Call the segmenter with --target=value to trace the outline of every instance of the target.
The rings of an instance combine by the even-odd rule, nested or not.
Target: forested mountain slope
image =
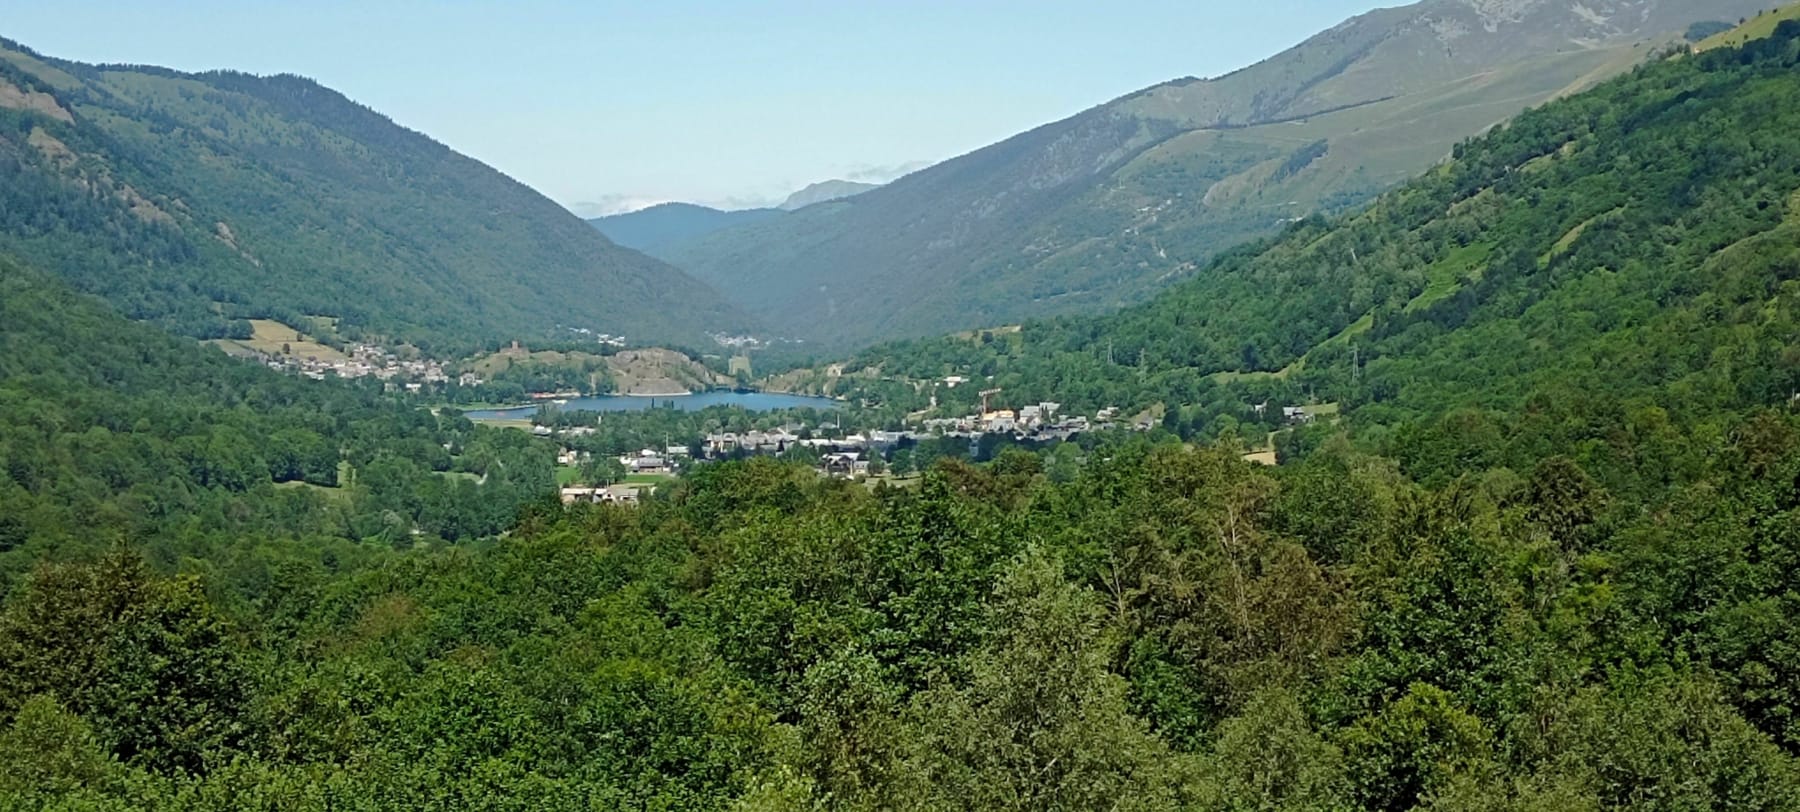
[[[986,376],[1014,402],[1059,401],[1077,408],[1186,404],[1166,424],[1202,436],[1242,429],[1252,443],[1283,421],[1276,409],[1254,416],[1254,403],[1340,402],[1353,425],[1402,424],[1470,407],[1504,417],[1480,432],[1448,432],[1446,442],[1494,444],[1472,453],[1489,462],[1539,452],[1538,443],[1603,454],[1611,432],[1643,430],[1636,421],[1694,427],[1716,414],[1783,405],[1800,386],[1800,362],[1789,347],[1800,328],[1795,286],[1800,275],[1800,74],[1795,69],[1795,22],[1773,40],[1656,63],[1592,91],[1525,114],[1501,131],[1457,147],[1457,159],[1383,198],[1367,211],[1338,220],[1308,219],[1270,241],[1234,250],[1151,302],[1109,316],[1028,323],[1020,330],[876,347],[845,366],[849,374],[821,385],[920,406],[912,383],[952,374]],[[946,412],[970,406],[972,393],[938,388]],[[1453,456],[1419,463],[1434,471],[1454,471],[1464,464]],[[1532,405],[1542,397],[1576,411],[1545,415]],[[858,373],[877,369],[885,382]]]
[[[0,585],[0,802],[31,808],[334,809],[453,808],[1363,810],[1792,809],[1800,804],[1796,579],[1800,422],[1787,406],[1800,313],[1795,227],[1800,24],[1760,45],[1658,64],[1463,147],[1459,160],[1342,223],[1305,222],[1271,244],[1224,259],[1158,308],[914,346],[895,366],[962,349],[1011,388],[1018,372],[1057,373],[1074,398],[1193,398],[1200,408],[1175,419],[1251,423],[1241,398],[1335,388],[1392,459],[1333,440],[1270,470],[1243,463],[1230,442],[1211,449],[1117,433],[1087,440],[1066,466],[1015,450],[984,469],[943,463],[912,488],[868,488],[767,459],[703,467],[640,508],[530,506],[499,543],[463,548],[336,542],[328,502],[298,499],[284,515],[301,539],[251,520],[262,483],[218,504],[213,472],[249,472],[230,431],[268,433],[295,419],[324,441],[380,426],[379,448],[416,433],[420,450],[458,443],[457,424],[371,402],[372,392],[274,377],[133,324],[30,273],[0,265],[0,511],[0,562],[44,562]],[[1280,326],[1234,348],[1216,337],[1263,320]],[[1105,356],[1081,330],[1100,323],[1118,334]]]
[[[376,382],[311,381],[227,357],[215,349],[125,319],[100,300],[74,292],[59,280],[0,257],[0,592],[36,560],[64,558],[94,551],[116,541],[152,543],[170,555],[227,547],[241,539],[363,540],[396,543],[486,536],[506,528],[521,503],[541,498],[553,489],[552,450],[520,432],[487,429],[399,402]]]
[[[555,335],[559,327],[586,327],[639,340],[701,342],[704,329],[746,327],[747,321],[704,285],[671,267],[611,243],[576,217],[529,188],[308,80],[292,76],[258,77],[228,71],[189,75],[152,67],[82,65],[35,54],[16,44],[0,40],[0,248],[110,300],[128,315],[206,338],[247,330],[243,317],[334,317],[347,337],[369,332],[428,346],[462,349],[510,338]]]
[[[1603,429],[1608,457],[1585,446],[1528,446],[1517,470],[1470,457],[1476,476],[1419,484],[1390,461],[1335,442],[1275,470],[1244,464],[1231,444],[1201,449],[1118,434],[1091,439],[1066,468],[1014,450],[983,469],[947,461],[910,488],[867,487],[768,459],[703,466],[640,507],[562,506],[529,497],[550,456],[522,432],[477,429],[348,385],[283,377],[132,322],[48,277],[0,261],[0,691],[0,805],[37,809],[354,809],[1012,810],[1027,796],[1045,810],[1725,809],[1782,812],[1800,806],[1800,665],[1794,624],[1800,590],[1800,419],[1779,409],[1716,410],[1711,432],[1678,433],[1650,418]],[[1587,392],[1557,388],[1521,414],[1542,423],[1582,419]],[[485,461],[480,484],[412,460],[451,452]],[[492,543],[428,544],[441,520],[485,536],[509,532]],[[1396,434],[1400,460],[1447,447],[1432,431]],[[1492,439],[1478,419],[1452,414],[1449,427]]]
[[[1356,811],[1793,810],[1800,802],[1800,425],[1793,403],[1800,330],[1800,22],[1759,43],[1656,64],[1458,148],[1459,159],[1350,218],[1302,222],[1277,239],[1226,257],[1153,307],[896,347],[888,372],[964,370],[1030,391],[1032,372],[1090,403],[1116,397],[1190,404],[1162,432],[1091,434],[1041,455],[1013,448],[982,468],[946,460],[906,487],[868,487],[767,458],[699,466],[640,506],[528,504],[490,544],[434,545],[404,529],[345,542],[329,498],[296,498],[271,522],[256,507],[272,498],[232,436],[303,429],[359,458],[473,449],[502,438],[350,386],[278,377],[121,318],[51,279],[0,261],[0,753],[0,807],[29,809],[336,810],[455,809]],[[1253,428],[1253,398],[1300,398],[1342,396],[1347,422],[1294,431],[1282,466],[1248,465],[1231,437],[1197,448],[1192,435]],[[527,456],[499,456],[476,489],[534,473]],[[444,491],[430,505],[486,503],[487,494]]]
[[[788,217],[720,231],[664,255],[766,319],[835,348],[886,338],[931,334],[1058,313],[1095,312],[1143,298],[1226,246],[1276,231],[1285,219],[1348,208],[1440,161],[1454,143],[1532,106],[1624,71],[1698,19],[1737,19],[1774,0],[1619,0],[1579,3],[1568,0],[1433,0],[1359,16],[1261,64],[1211,80],[1184,79],[1153,87],[922,171],[847,200],[814,206]]]

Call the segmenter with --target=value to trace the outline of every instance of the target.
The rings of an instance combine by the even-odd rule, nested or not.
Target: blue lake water
[[[606,412],[641,411],[651,408],[665,408],[671,405],[686,412],[716,406],[734,406],[753,411],[799,408],[829,409],[838,406],[837,402],[828,398],[758,392],[710,391],[691,395],[659,397],[604,396],[571,398],[564,404],[544,404],[560,410]],[[490,419],[529,418],[539,410],[539,404],[515,408],[492,410],[472,410],[465,413],[470,419]]]

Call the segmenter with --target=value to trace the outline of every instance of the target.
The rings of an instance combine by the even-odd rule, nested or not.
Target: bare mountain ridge
[[[1351,206],[1445,158],[1453,144],[1534,105],[1584,88],[1632,67],[1695,21],[1752,15],[1775,0],[1436,0],[1359,15],[1265,61],[1214,79],[1175,79],[926,169],[847,200],[813,206],[787,217],[728,229],[664,250],[663,255],[760,316],[829,346],[844,347],[886,338],[923,335],[1058,313],[1103,310],[1136,301],[1230,245],[1271,232],[1293,217]]]

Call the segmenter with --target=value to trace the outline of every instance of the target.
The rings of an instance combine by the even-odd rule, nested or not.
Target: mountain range
[[[512,338],[544,339],[578,327],[644,341],[697,345],[708,329],[746,330],[754,323],[711,289],[671,266],[611,243],[584,222],[525,185],[305,78],[221,72],[190,74],[146,66],[88,65],[43,56],[11,41],[0,41],[0,253],[12,254],[109,300],[128,315],[196,336],[215,337],[247,331],[246,318],[329,318],[343,337],[378,336],[436,349],[463,350]]]
[[[850,197],[877,188],[879,184],[840,180],[829,180],[811,184],[791,194],[779,206],[745,209],[725,210],[687,202],[663,203],[634,211],[592,218],[587,221],[617,244],[660,257],[664,251],[723,229],[768,220],[811,205]]]
[[[596,415],[551,407],[504,428],[435,401],[455,388],[287,375],[138,320],[69,281],[0,252],[0,809],[358,810],[416,809],[945,810],[1800,810],[1800,313],[1800,6],[1791,6],[1456,142],[1448,159],[1347,213],[1294,218],[1272,236],[1224,250],[1143,304],[890,344],[798,376],[843,397],[832,411],[656,408]],[[194,280],[179,228],[198,205],[147,183],[213,177],[74,125],[105,110],[8,73],[0,132],[70,162],[69,175],[14,170],[0,190],[13,245]],[[600,378],[684,359],[665,349],[593,355],[510,349],[478,364],[495,377],[565,360]],[[282,145],[307,129],[248,115]],[[363,188],[294,176],[299,195]],[[45,179],[77,178],[82,195],[46,192]],[[250,306],[220,298],[216,317]]]
[[[588,219],[589,223],[614,243],[655,256],[670,247],[728,228],[783,216],[787,212],[778,208],[763,208],[723,210],[693,203],[672,202],[659,204],[635,211]]]
[[[918,172],[862,195],[728,227],[657,249],[661,255],[759,316],[827,349],[852,347],[882,338],[925,335],[1040,316],[1106,310],[1143,299],[1222,250],[1312,213],[1344,211],[1445,158],[1455,144],[1537,104],[1578,91],[1639,64],[1696,22],[1752,15],[1771,0],[1429,0],[1360,15],[1257,65],[1214,79],[1181,79],[1151,87]]]
[[[587,224],[520,183],[305,78],[67,62],[0,40],[0,247],[112,302],[129,316],[202,338],[239,335],[252,317],[333,325],[339,338],[373,337],[458,352],[518,337],[542,341],[581,327],[645,343],[704,344],[707,331],[755,332],[765,324],[826,350],[1048,315],[1105,311],[1144,299],[1224,249],[1314,212],[1341,212],[1437,161],[1455,144],[1528,106],[1578,90],[1640,63],[1661,42],[1701,20],[1747,16],[1766,0],[1434,0],[1359,16],[1262,63],[1214,80],[1183,79],[1149,88],[879,187],[832,180],[796,192],[778,209],[725,212],[677,203]]]
[[[1664,59],[1584,93],[1532,110],[1494,132],[1459,145],[1453,159],[1349,215],[1303,218],[1268,240],[1230,250],[1148,302],[1103,316],[1063,316],[1014,327],[880,345],[842,363],[787,378],[790,388],[890,404],[895,413],[932,408],[964,415],[991,389],[1015,405],[1053,400],[1081,413],[1115,405],[1129,414],[1157,413],[1186,439],[1236,435],[1253,445],[1296,422],[1276,406],[1314,403],[1422,480],[1567,454],[1596,469],[1644,465],[1654,476],[1679,476],[1670,460],[1629,459],[1621,448],[1651,436],[1702,436],[1725,415],[1790,410],[1800,385],[1800,355],[1788,349],[1800,321],[1800,122],[1800,14],[1782,14],[1747,46]],[[1608,482],[1615,491],[1661,487],[1661,481]],[[950,376],[983,380],[981,387],[939,385]]]
[[[791,194],[777,208],[786,211],[794,211],[812,205],[851,197],[879,187],[880,184],[834,179],[811,184]]]

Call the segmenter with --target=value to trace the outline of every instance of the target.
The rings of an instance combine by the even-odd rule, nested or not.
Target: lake
[[[717,406],[733,406],[752,411],[764,411],[798,408],[830,409],[839,406],[838,402],[828,398],[759,392],[709,391],[702,393],[680,396],[639,397],[625,396],[601,396],[570,398],[564,404],[544,404],[560,410],[606,412],[643,411],[653,407],[664,408],[670,405],[687,412]],[[464,414],[471,419],[525,419],[535,414],[541,406],[533,405],[494,410],[471,410]]]

